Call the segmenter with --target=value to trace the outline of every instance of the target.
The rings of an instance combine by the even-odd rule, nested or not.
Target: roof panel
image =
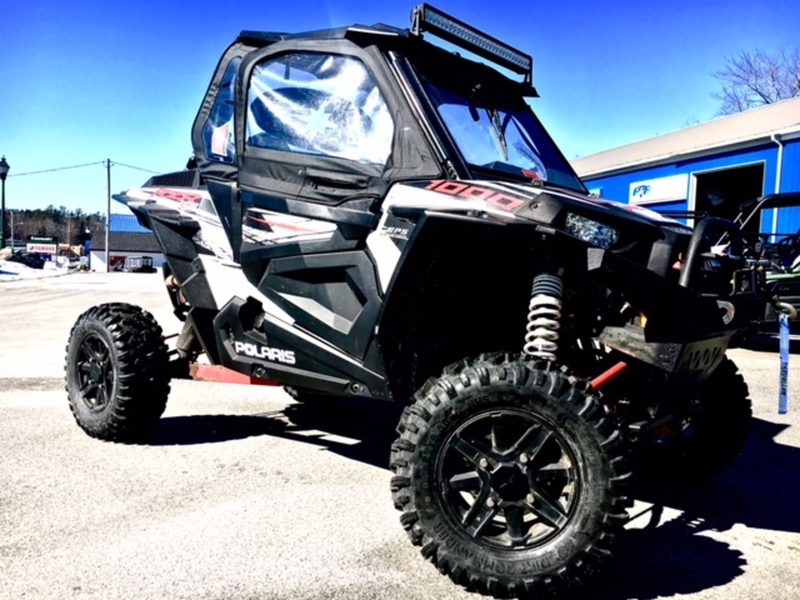
[[[671,161],[686,155],[708,153],[736,146],[753,144],[767,140],[774,134],[787,134],[800,133],[800,97],[767,105],[669,133],[571,160],[572,166],[581,177],[593,176]]]
[[[110,214],[110,232],[131,233],[150,233],[150,230],[140,225],[135,215],[131,214]]]
[[[154,235],[149,231],[145,234],[138,233],[116,232],[109,232],[109,247],[111,251],[122,252],[136,252],[161,253],[161,249]],[[105,251],[105,232],[96,232],[92,237],[91,251]]]

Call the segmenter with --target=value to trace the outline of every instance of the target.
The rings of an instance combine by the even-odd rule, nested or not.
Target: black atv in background
[[[165,283],[183,327],[173,359],[151,314],[123,302],[89,308],[74,325],[67,348],[66,376],[70,407],[83,431],[100,439],[127,442],[145,440],[166,407],[170,376],[198,358],[286,386],[297,399],[360,396],[406,404],[391,453],[391,495],[410,538],[441,571],[468,589],[497,596],[549,595],[583,583],[612,557],[632,499],[631,481],[681,485],[704,480],[726,467],[744,445],[751,413],[747,385],[725,353],[733,336],[765,310],[763,271],[748,267],[739,228],[732,222],[707,218],[693,230],[653,212],[591,197],[533,112],[532,59],[525,54],[425,4],[414,9],[411,29],[359,26],[297,34],[243,32],[222,55],[193,126],[194,164],[186,171],[160,176],[119,196],[155,235],[166,257]],[[712,251],[722,234],[731,240],[724,253]],[[457,53],[430,43],[435,37],[459,48]]]

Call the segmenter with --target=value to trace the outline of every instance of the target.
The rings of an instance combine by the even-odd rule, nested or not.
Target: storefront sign
[[[684,174],[630,183],[629,190],[629,204],[645,204],[676,201],[686,199],[688,194],[689,174]]]
[[[58,253],[58,248],[57,239],[53,237],[37,236],[28,236],[26,244],[26,252],[31,253],[50,254],[54,255]]]

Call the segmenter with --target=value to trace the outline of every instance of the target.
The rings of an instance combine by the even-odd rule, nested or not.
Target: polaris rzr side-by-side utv
[[[280,383],[299,401],[358,396],[406,404],[390,456],[392,497],[411,540],[444,573],[468,589],[497,596],[545,596],[583,583],[609,560],[631,503],[631,481],[679,485],[708,478],[728,465],[744,445],[751,413],[747,385],[725,353],[732,337],[764,311],[763,272],[747,267],[737,225],[708,217],[693,230],[650,211],[591,197],[528,105],[535,96],[531,57],[425,4],[414,9],[411,29],[357,26],[298,34],[243,32],[222,55],[192,129],[194,159],[186,171],[157,177],[119,197],[155,235],[166,258],[165,283],[184,328],[171,352],[151,313],[122,302],[87,309],[72,328],[65,358],[69,405],[79,425],[92,437],[125,442],[145,439],[165,409],[170,380],[198,358],[256,378]],[[729,239],[724,253],[713,251],[721,235]]]

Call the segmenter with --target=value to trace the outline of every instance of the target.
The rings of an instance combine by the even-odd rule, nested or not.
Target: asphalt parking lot
[[[322,409],[295,403],[279,388],[187,381],[173,381],[169,404],[151,442],[145,445],[109,444],[89,438],[73,423],[63,388],[63,358],[70,327],[80,313],[96,303],[125,300],[152,311],[168,334],[178,329],[158,274],[75,274],[46,280],[0,282],[0,456],[0,599],[354,599],[423,600],[480,598],[453,585],[421,557],[404,534],[389,495],[388,451],[399,410],[380,403],[338,402]],[[766,341],[756,349],[736,349],[729,353],[745,375],[754,405],[752,436],[738,463],[704,490],[636,504],[642,516],[632,521],[603,589],[588,589],[581,599],[621,600],[650,598],[783,600],[800,597],[800,368],[790,365],[789,414],[778,415],[778,358],[774,342]]]

